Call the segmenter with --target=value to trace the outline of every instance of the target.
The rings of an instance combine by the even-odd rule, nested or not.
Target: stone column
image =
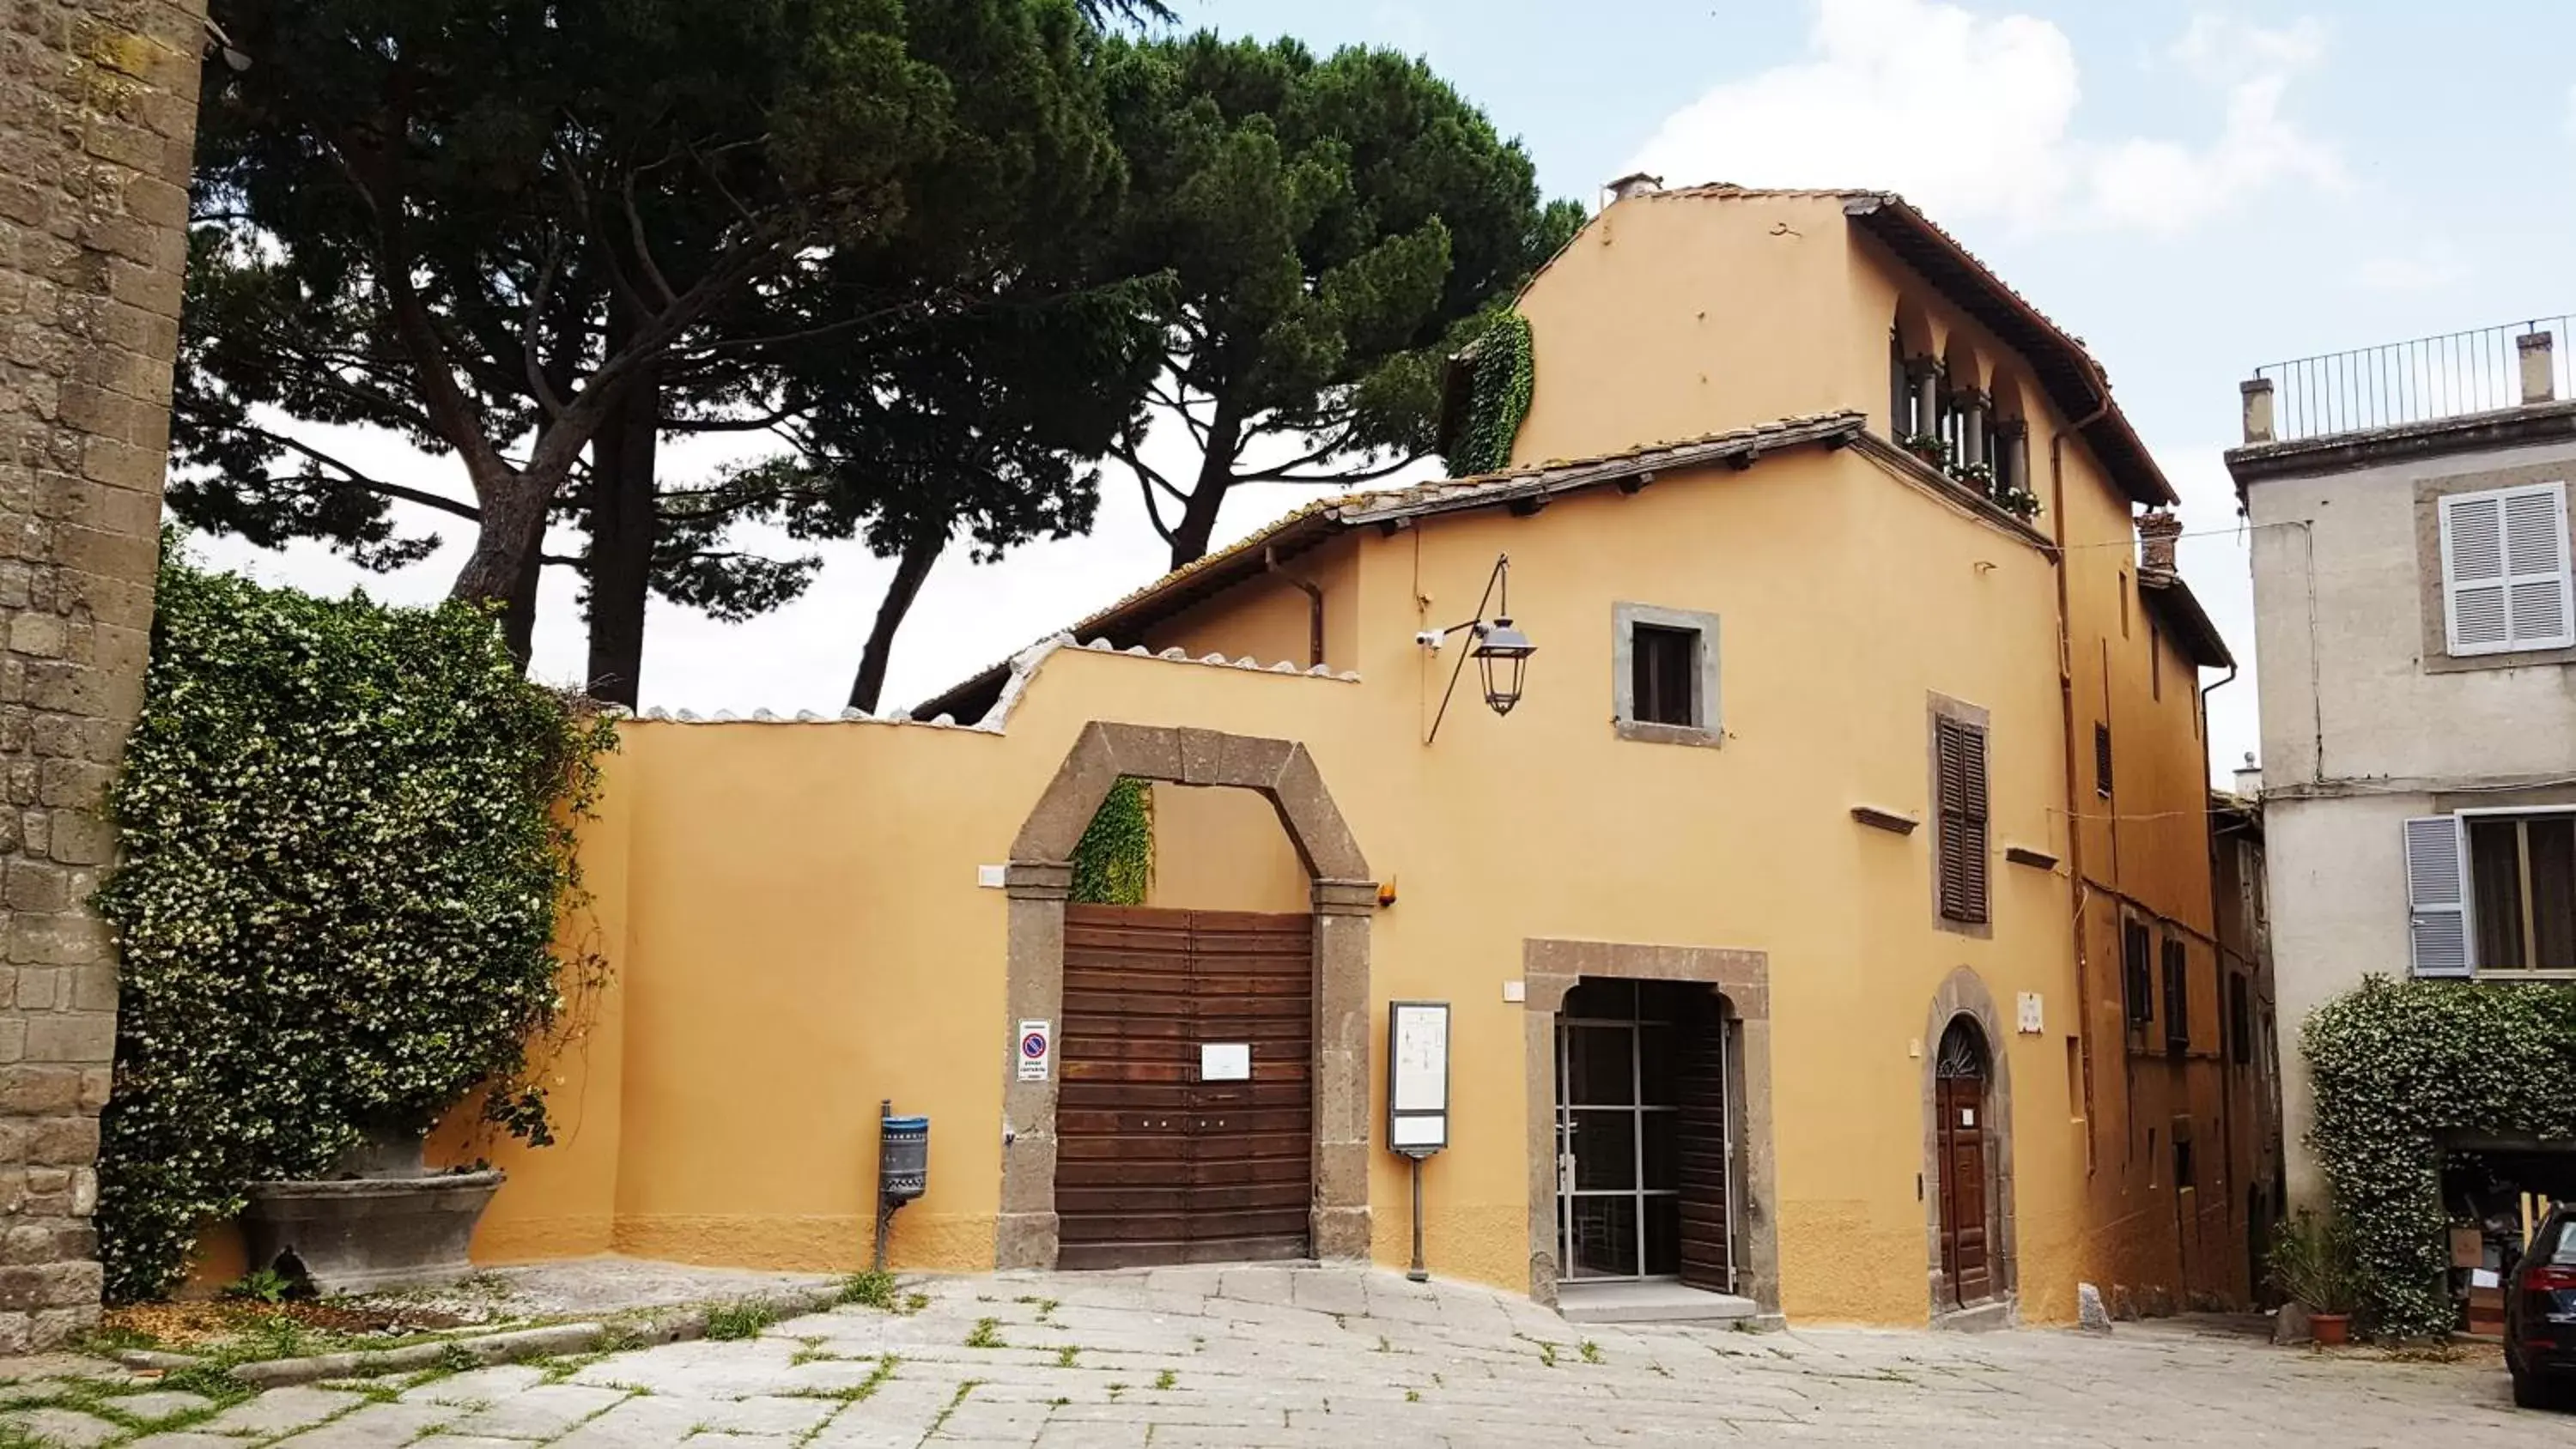
[[[1058,1258],[1061,1227],[1054,1194],[1058,1152],[1057,1123],[1061,1070],[1052,1070],[1043,1082],[1021,1080],[1015,1050],[1019,1022],[1041,1020],[1052,1023],[1060,1043],[1066,909],[1073,868],[1065,862],[1015,861],[1005,866],[1008,901],[1008,980],[1005,1017],[999,1035],[1004,1071],[1004,1157],[996,1235],[997,1268],[1053,1270]]]
[[[2240,382],[2243,443],[2249,445],[2273,442],[2276,434],[2275,401],[2275,384],[2269,379],[2258,377]]]
[[[1368,1187],[1371,1146],[1371,1003],[1369,952],[1372,919],[1379,907],[1373,880],[1316,879],[1311,893],[1316,914],[1313,1089],[1314,1137],[1314,1199],[1311,1222],[1313,1252],[1321,1260],[1367,1260],[1373,1249]]]
[[[1915,432],[1924,435],[1939,435],[1939,387],[1943,369],[1937,359],[1926,356],[1908,360],[1907,367],[1915,393]]]
[[[2554,337],[2549,331],[2535,331],[2517,337],[2521,401],[2526,406],[2554,401]]]
[[[1955,399],[1961,411],[1961,446],[1958,461],[1963,467],[1988,461],[1987,434],[1986,424],[1990,404],[1988,395],[1980,391],[1966,391],[1956,395]]]
[[[0,51],[0,640],[0,753],[8,807],[0,812],[0,927],[5,927],[7,993],[0,1010],[0,1354],[55,1347],[96,1321],[102,1287],[93,1234],[99,1111],[110,1089],[117,986],[111,939],[86,905],[114,850],[100,802],[141,702],[186,240],[186,200],[205,27],[203,0],[17,0]]]
[[[2016,419],[1994,421],[1990,426],[1989,449],[1997,493],[2028,491],[2029,485],[2023,454],[2027,433],[2027,423]]]

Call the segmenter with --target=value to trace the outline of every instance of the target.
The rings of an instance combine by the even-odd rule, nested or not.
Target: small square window
[[[1614,710],[1615,727],[1624,739],[1714,746],[1723,739],[1718,723],[1718,618],[1715,614],[1623,603],[1616,606],[1617,645]]]
[[[1695,630],[1640,624],[1634,629],[1631,644],[1635,722],[1688,726],[1698,724],[1695,694],[1699,637]]]

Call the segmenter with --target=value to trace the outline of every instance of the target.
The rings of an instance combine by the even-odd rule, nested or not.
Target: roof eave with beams
[[[2178,503],[2180,499],[2111,395],[2108,379],[2080,341],[2064,331],[1965,249],[1955,238],[1893,192],[1856,192],[1845,195],[1845,216],[2026,360],[2052,402],[2086,437],[2123,491],[2135,501],[2150,507]]]

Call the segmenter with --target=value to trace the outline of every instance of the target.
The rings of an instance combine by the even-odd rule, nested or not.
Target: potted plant
[[[1992,494],[1992,501],[2004,511],[2025,522],[2035,519],[2040,511],[2041,503],[2037,495],[2027,490],[2006,488],[1998,490]]]
[[[2351,1316],[2358,1302],[2359,1278],[2349,1231],[2340,1220],[2322,1219],[2306,1208],[2278,1226],[2269,1260],[2275,1286],[2284,1296],[2308,1308],[2312,1336],[2319,1346],[2341,1346],[2349,1341]]]
[[[1952,456],[1951,445],[1937,433],[1921,432],[1908,435],[1900,440],[1899,446],[1936,469],[1948,470]]]

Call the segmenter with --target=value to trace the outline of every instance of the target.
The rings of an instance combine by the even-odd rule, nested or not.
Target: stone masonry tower
[[[118,982],[111,940],[86,903],[114,849],[98,807],[142,698],[186,241],[187,194],[205,30],[205,0],[0,0],[0,646],[0,942],[0,1355],[54,1346],[96,1321],[102,1287],[93,1234],[99,1111],[109,1091]]]

